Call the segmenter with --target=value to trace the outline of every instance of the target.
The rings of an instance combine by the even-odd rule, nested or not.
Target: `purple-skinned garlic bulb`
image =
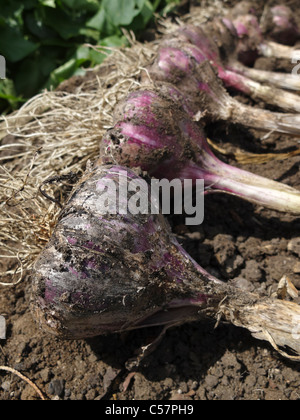
[[[32,275],[33,281],[33,312],[36,319],[45,330],[62,338],[77,339],[142,327],[144,325],[151,325],[149,318],[168,307],[174,311],[174,319],[177,307],[206,305],[210,298],[211,286],[198,291],[198,282],[211,283],[218,282],[193,261],[182,248],[171,233],[168,223],[161,214],[152,215],[150,191],[146,182],[129,169],[117,166],[102,167],[97,165],[94,170],[85,175],[70,197],[61,214],[58,223],[48,244],[36,262]],[[137,183],[149,203],[149,212],[145,214],[131,214],[129,210],[130,192],[127,197],[121,189],[125,187],[127,192],[131,182]],[[105,190],[110,187],[111,196],[108,203],[108,212],[103,212]],[[194,319],[198,316],[198,309],[186,312],[187,319],[194,312]],[[163,314],[158,324],[164,324]],[[113,201],[117,196],[117,203]]]
[[[228,165],[218,159],[210,150],[203,131],[182,108],[181,104],[155,90],[142,90],[131,93],[116,109],[114,128],[108,131],[101,142],[101,158],[103,163],[108,164],[114,162],[132,168],[140,168],[158,179],[179,179],[183,182],[187,179],[192,180],[203,179],[207,188],[235,195],[252,202],[272,209],[300,215],[300,192],[288,186],[250,173]]]
[[[262,25],[262,29],[265,34],[270,37],[275,41],[282,44],[290,45],[294,45],[300,38],[300,32],[293,13],[289,7],[285,5],[277,5],[277,6],[270,8],[264,16]]]
[[[166,82],[173,85],[181,92],[193,113],[200,119],[205,119],[209,121],[221,120],[243,125],[250,128],[254,128],[268,132],[276,132],[296,136],[300,136],[300,115],[267,111],[249,106],[243,104],[229,95],[215,71],[203,52],[195,45],[174,40],[168,40],[162,44],[154,63],[147,70],[154,83],[161,82]],[[239,90],[245,90],[244,78],[234,72],[226,72],[225,76],[230,78],[231,86],[235,86]],[[272,88],[266,87],[263,94],[272,96]],[[288,104],[290,100],[285,101],[285,96],[281,94],[282,102]],[[143,79],[144,84],[149,83],[148,76]],[[273,89],[273,93],[277,91]]]
[[[126,186],[130,191],[129,184],[134,181],[149,199],[149,209],[152,200],[146,182],[131,170],[118,166],[101,167],[97,165],[88,172],[74,189],[61,214],[49,242],[37,260],[32,275],[33,290],[32,297],[32,307],[34,318],[45,331],[63,339],[79,339],[127,331],[135,329],[161,325],[169,327],[206,318],[229,321],[233,324],[250,330],[256,338],[270,341],[277,346],[288,346],[300,354],[299,340],[295,339],[293,334],[300,321],[299,305],[274,299],[261,298],[256,294],[246,292],[222,282],[210,275],[189,256],[179,243],[161,214],[132,214],[123,210],[129,202],[119,192]],[[103,198],[108,201],[107,214],[103,212]],[[118,207],[114,200],[115,194],[119,195]]]
[[[281,109],[287,112],[300,113],[300,107],[298,95],[281,90],[274,86],[281,83],[285,87],[291,85],[291,89],[300,87],[300,83],[291,75],[290,76],[268,72],[269,81],[273,81],[273,87],[266,84],[262,84],[251,77],[247,76],[250,72],[247,67],[241,69],[242,65],[238,65],[235,61],[230,58],[234,55],[229,46],[234,44],[231,32],[222,21],[216,19],[208,25],[203,28],[195,25],[187,25],[180,27],[174,32],[169,35],[168,39],[163,42],[162,46],[179,48],[188,54],[201,65],[205,59],[209,61],[226,87],[232,88],[249,96],[256,100],[261,100],[268,104]],[[214,42],[212,34],[218,33],[221,39],[220,44],[226,53],[227,63],[223,63],[218,45]],[[252,71],[252,76],[256,72]],[[164,57],[162,61],[167,59]],[[277,100],[280,96],[280,101]]]
[[[257,17],[253,15],[243,15],[234,20],[233,23],[236,29],[240,41],[239,42],[237,48],[237,54],[240,61],[247,66],[252,66],[260,55],[270,58],[285,59],[290,62],[295,56],[295,54],[300,54],[299,50],[281,43],[267,40],[264,35]]]

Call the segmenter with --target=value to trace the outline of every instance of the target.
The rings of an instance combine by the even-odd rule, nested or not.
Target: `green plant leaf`
[[[143,8],[146,0],[135,0],[137,8],[141,11]]]
[[[0,81],[0,110],[1,114],[5,114],[12,110],[14,110],[18,108],[20,104],[24,103],[25,101],[23,98],[16,96],[16,94],[13,81],[9,79],[5,79],[5,80]]]
[[[86,25],[87,28],[95,29],[100,32],[102,38],[106,36],[110,36],[115,35],[119,33],[121,34],[121,32],[119,28],[115,27],[113,23],[108,19],[105,11],[103,7],[101,6],[97,13],[91,18],[92,19],[87,20]],[[99,38],[97,41],[101,40]]]
[[[0,81],[0,97],[4,99],[6,99],[10,101],[22,101],[22,98],[16,96],[16,94],[13,81],[9,79],[5,79],[5,80]]]
[[[76,37],[80,34],[80,30],[81,30],[85,23],[84,18],[78,19],[72,19],[65,13],[61,10],[57,9],[48,8],[44,10],[44,23],[48,26],[55,30],[63,39],[67,40],[71,38]]]
[[[25,13],[24,20],[25,26],[28,31],[33,35],[41,40],[49,39],[54,38],[57,36],[55,31],[44,24],[43,20],[42,15],[39,10],[34,9],[36,10],[29,11]]]
[[[61,83],[66,80],[75,75],[83,75],[85,74],[85,70],[80,67],[86,62],[86,59],[80,59],[72,58],[61,66],[53,71],[51,74],[46,86],[48,89],[52,89],[56,87]]]
[[[96,0],[61,0],[62,4],[74,11],[78,11],[95,12],[98,10],[99,6],[99,2]]]
[[[85,47],[83,43],[89,43],[112,47],[118,47],[128,44],[122,32],[122,27],[132,30],[136,33],[147,28],[155,12],[165,13],[179,4],[181,0],[22,0],[0,0],[0,54],[6,58],[7,64],[7,74],[12,80],[10,90],[2,91],[0,85],[0,109],[5,103],[5,112],[9,105],[13,110],[19,99],[18,95],[29,97],[35,95],[43,87],[55,87],[64,80],[76,74],[84,74],[84,67],[91,67],[101,63],[110,51],[98,52],[91,48]]]
[[[22,94],[24,97],[29,98],[35,95],[40,89],[45,78],[43,74],[39,65],[37,65],[36,57],[30,57],[23,61],[15,75],[15,87],[18,94]]]
[[[90,19],[86,22],[86,26],[90,28],[95,29],[101,31],[104,26],[106,21],[106,16],[105,11],[101,6],[100,8],[96,14]]]
[[[25,6],[21,3],[13,0],[11,1],[5,1],[2,5],[1,3],[0,14],[3,18],[5,18],[7,24],[9,25],[13,23],[22,25],[22,14],[24,7]]]
[[[30,41],[24,38],[20,31],[16,28],[11,28],[7,26],[5,27],[0,27],[0,54],[4,56],[6,60],[15,63],[23,59],[29,55],[36,50],[39,46],[39,44]]]
[[[39,62],[39,66],[41,74],[46,78],[48,78],[52,71],[54,71],[57,66],[56,62],[55,61],[51,56],[50,54],[48,55],[44,55],[40,57]]]
[[[44,6],[54,8],[56,8],[56,5],[55,0],[39,0],[39,3]]]
[[[143,6],[138,16],[137,15],[131,24],[130,27],[133,31],[139,31],[147,27],[147,26],[149,22],[153,17],[153,15],[155,11],[154,6],[149,0],[146,0],[143,2]]]
[[[108,18],[116,27],[121,26],[126,26],[130,25],[133,20],[139,13],[140,9],[136,8],[136,0],[103,0],[103,6],[105,11]]]
[[[80,29],[79,33],[87,38],[90,38],[96,41],[97,42],[99,40],[100,36],[100,32],[97,30],[84,27],[85,28]]]

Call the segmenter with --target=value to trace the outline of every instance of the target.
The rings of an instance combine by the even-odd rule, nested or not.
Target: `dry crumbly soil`
[[[169,330],[158,347],[130,377],[124,366],[125,362],[133,356],[140,346],[149,343],[161,332],[156,328],[80,341],[63,342],[51,337],[40,331],[32,318],[28,305],[30,294],[30,279],[28,278],[13,289],[0,288],[0,314],[4,314],[7,321],[7,339],[0,341],[0,364],[12,367],[30,379],[51,399],[84,400],[106,399],[125,400],[300,400],[300,365],[282,358],[269,344],[255,340],[246,330],[223,324],[214,329],[214,322],[203,321],[185,325]],[[275,291],[281,278],[286,274],[300,289],[300,219],[262,209],[230,196],[214,195],[206,198],[205,207],[205,220],[202,226],[193,228],[184,227],[184,217],[170,217],[173,230],[188,252],[206,269],[214,275],[249,291],[257,291],[264,295],[268,295]],[[254,153],[283,152],[293,150],[299,143],[296,139],[272,135],[262,140],[260,133],[250,132],[240,127],[229,127],[224,124],[215,124],[206,128],[210,138],[225,148],[237,147]],[[260,175],[280,181],[300,189],[299,165],[300,157],[282,161],[274,161],[261,165],[247,165],[242,167]],[[0,371],[0,400],[26,400],[38,398],[33,388],[13,374]],[[79,78],[68,81],[67,91],[76,91]],[[280,64],[260,61],[257,66],[278,68]],[[251,103],[247,98],[239,97],[242,102]],[[237,165],[236,161],[228,159],[229,164]]]

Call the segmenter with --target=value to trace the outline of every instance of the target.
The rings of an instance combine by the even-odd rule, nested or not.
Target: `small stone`
[[[226,352],[222,358],[222,362],[224,366],[236,368],[234,369],[238,371],[241,369],[241,365],[238,361],[236,356],[233,354],[229,352]]]
[[[250,292],[254,291],[254,286],[251,282],[244,278],[240,277],[238,277],[232,281],[232,283],[235,287],[245,291],[249,291]]]
[[[49,385],[48,390],[50,394],[55,396],[62,397],[64,393],[65,384],[65,380],[55,379],[51,381]]]
[[[51,375],[50,370],[47,368],[44,369],[40,371],[40,376],[44,383],[48,383],[50,379]]]
[[[196,381],[193,381],[191,385],[191,390],[195,390],[194,391],[198,389],[199,385],[200,384]]]
[[[246,377],[245,382],[245,386],[246,384],[248,388],[253,388],[254,390],[254,387],[257,381],[257,377],[253,374],[248,374],[250,375]]]
[[[11,382],[9,381],[5,381],[1,384],[1,388],[5,391],[9,391],[10,389]]]
[[[293,253],[299,256],[300,258],[300,237],[299,237],[291,240],[288,244],[288,250]]]
[[[71,390],[69,389],[65,389],[65,391],[64,396],[68,398],[71,396]]]
[[[246,262],[246,266],[244,270],[243,271],[243,277],[244,277],[250,281],[253,282],[259,282],[262,278],[262,271],[259,265],[256,261],[252,260]]]
[[[180,390],[182,394],[186,394],[188,391],[187,383],[183,382],[181,383],[180,384]]]
[[[103,386],[105,391],[109,390],[108,389],[111,385],[114,380],[115,380],[119,373],[119,370],[113,369],[112,367],[108,367],[108,368],[103,378]]]
[[[293,269],[293,272],[296,274],[300,274],[300,262],[296,263],[296,264]]]
[[[225,270],[228,275],[229,276],[233,276],[240,267],[244,264],[244,260],[242,256],[240,255],[235,255],[234,257],[230,258],[229,259],[227,262],[225,269]]]
[[[86,400],[91,401],[95,400],[96,396],[96,391],[91,389],[92,390],[89,390],[85,396]]]
[[[205,379],[205,383],[206,387],[210,388],[214,388],[218,385],[219,381],[219,378],[213,375],[209,374]]]

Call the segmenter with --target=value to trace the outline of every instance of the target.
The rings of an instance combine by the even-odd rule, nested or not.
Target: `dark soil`
[[[156,350],[146,358],[135,374],[129,377],[124,365],[142,345],[149,343],[161,332],[156,328],[80,341],[61,341],[44,333],[36,326],[28,306],[31,288],[29,278],[25,280],[14,289],[1,289],[0,300],[0,314],[5,316],[7,323],[7,340],[0,340],[0,364],[13,367],[39,386],[49,399],[92,400],[98,399],[125,400],[300,400],[300,365],[282,358],[269,344],[256,340],[245,330],[222,324],[215,329],[212,322],[197,322],[169,330]],[[206,197],[205,210],[205,220],[202,226],[188,229],[183,223],[184,218],[176,217],[170,219],[174,231],[188,252],[209,272],[244,289],[268,295],[275,291],[281,278],[286,274],[300,289],[300,219],[260,208],[233,197],[218,195]],[[250,132],[240,127],[216,123],[206,128],[210,138],[225,148],[234,146],[253,153],[283,152],[293,150],[300,144],[296,139],[272,135],[262,140],[261,133]],[[280,181],[300,189],[299,165],[300,157],[287,160],[242,167],[260,175]],[[0,372],[0,400],[26,400],[38,398],[31,387],[11,373]],[[69,80],[67,91],[76,91],[80,78]],[[242,102],[252,104],[247,98],[239,97]],[[259,68],[265,62],[260,59]],[[269,62],[264,66],[271,68]],[[238,165],[232,159],[231,164]]]

